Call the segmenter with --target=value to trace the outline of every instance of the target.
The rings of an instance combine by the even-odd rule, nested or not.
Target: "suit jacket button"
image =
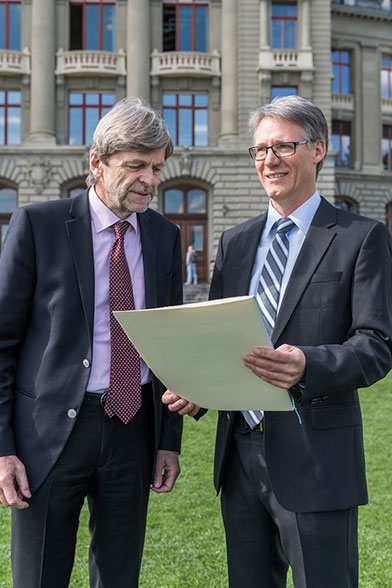
[[[83,361],[83,365],[85,368],[89,368],[90,366],[90,361],[88,359],[84,359]]]
[[[72,419],[74,419],[77,415],[77,411],[74,409],[69,409],[67,412],[67,416]]]

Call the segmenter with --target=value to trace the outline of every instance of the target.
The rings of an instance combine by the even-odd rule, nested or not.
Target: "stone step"
[[[188,303],[199,302],[208,300],[209,287],[210,287],[209,283],[203,283],[196,285],[192,284],[188,285],[184,284],[183,288],[184,298],[184,304]]]

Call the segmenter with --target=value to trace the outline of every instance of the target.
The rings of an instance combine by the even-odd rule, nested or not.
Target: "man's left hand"
[[[304,354],[301,349],[287,344],[284,344],[276,349],[270,349],[263,347],[258,347],[253,349],[253,354],[247,354],[243,356],[244,364],[256,375],[268,383],[281,388],[288,389],[304,379],[306,366],[306,359]]]
[[[171,491],[180,472],[180,468],[177,451],[159,450],[157,454],[156,464],[154,476],[154,482],[151,489],[158,493],[169,492]]]

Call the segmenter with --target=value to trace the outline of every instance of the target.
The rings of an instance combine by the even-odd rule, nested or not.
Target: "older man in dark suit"
[[[215,486],[221,492],[222,512],[226,531],[230,588],[284,588],[287,571],[291,565],[295,588],[354,588],[358,586],[357,507],[367,501],[361,416],[357,388],[369,386],[390,371],[392,360],[392,263],[391,240],[385,226],[380,223],[333,207],[316,191],[316,178],[327,152],[328,128],[323,113],[313,104],[295,95],[275,100],[253,112],[250,123],[255,146],[249,149],[260,180],[270,200],[268,212],[225,232],[221,237],[210,293],[211,299],[249,294],[256,297],[275,349],[256,348],[243,357],[245,365],[266,382],[288,390],[296,407],[292,412],[272,412],[252,411],[219,413],[215,460]],[[167,390],[163,398],[173,411],[200,417],[204,411]]]
[[[96,588],[135,588],[138,584],[150,483],[156,492],[170,492],[179,473],[178,457],[181,433],[181,416],[170,413],[161,403],[163,388],[139,356],[112,316],[112,310],[141,309],[182,303],[181,247],[178,228],[148,207],[156,191],[162,169],[173,147],[166,125],[154,110],[135,99],[124,99],[101,119],[95,132],[90,154],[89,190],[73,199],[42,203],[16,210],[11,220],[0,262],[0,502],[12,508],[12,563],[15,588],[60,588],[69,586],[80,510],[87,495],[90,511],[90,584]]]

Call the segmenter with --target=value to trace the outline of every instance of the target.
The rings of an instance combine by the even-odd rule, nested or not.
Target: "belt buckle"
[[[106,401],[108,392],[103,392],[105,393],[101,394],[100,399],[100,403],[103,408],[104,408]]]

